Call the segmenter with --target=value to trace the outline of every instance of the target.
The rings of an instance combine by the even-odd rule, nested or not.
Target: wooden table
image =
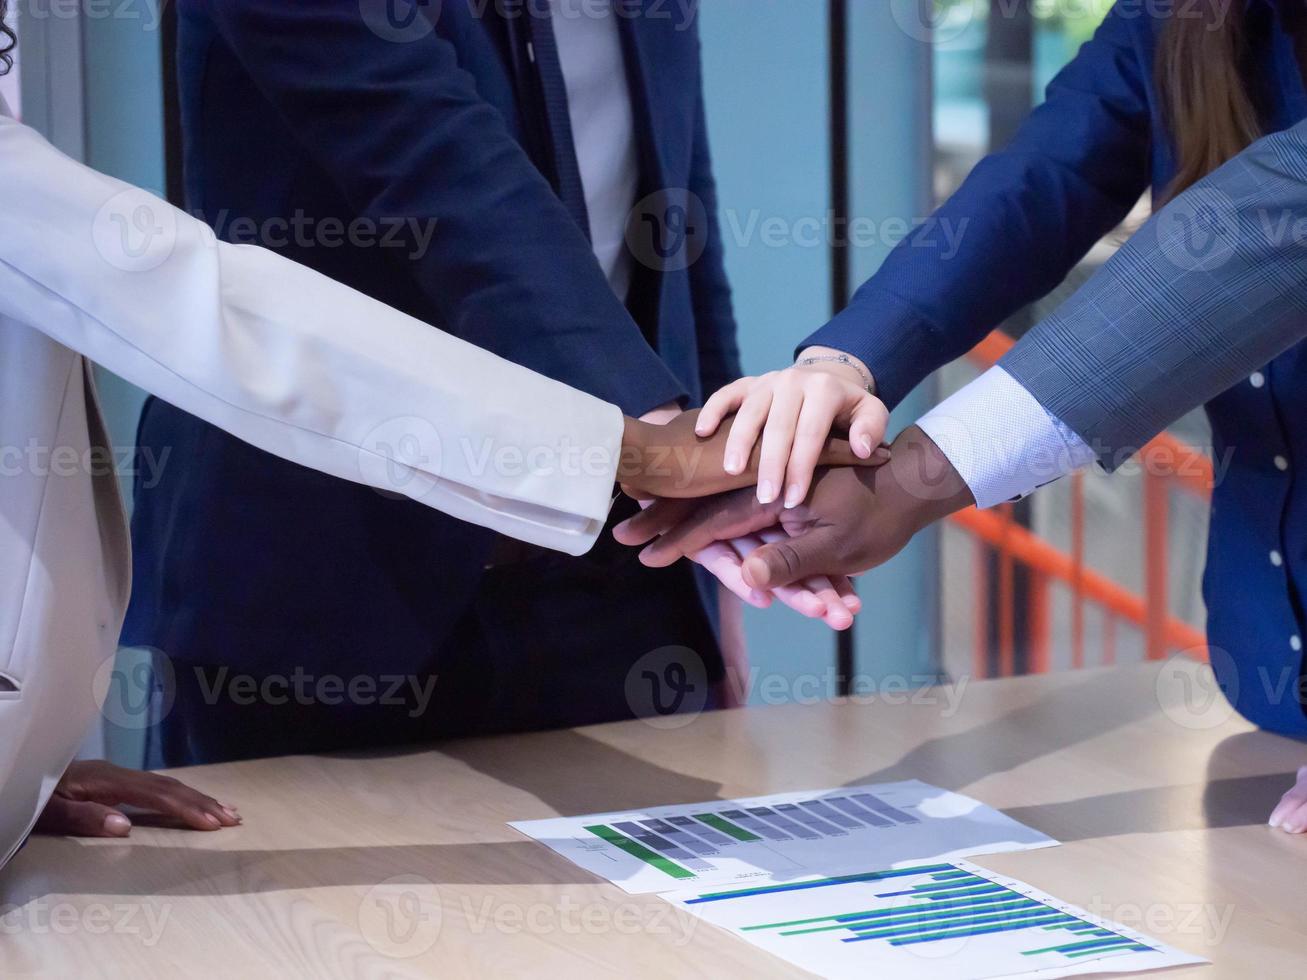
[[[888,696],[868,703],[781,706],[712,714],[670,731],[635,722],[570,731],[449,743],[437,749],[367,757],[296,757],[189,769],[184,778],[243,811],[244,827],[208,834],[139,827],[128,841],[33,840],[0,879],[0,976],[173,977],[795,976],[789,966],[701,923],[681,921],[655,896],[627,896],[509,829],[505,821],[912,777],[966,792],[1065,842],[1062,847],[977,859],[983,864],[1214,961],[1215,966],[1172,971],[1167,977],[1301,978],[1307,965],[1307,840],[1270,831],[1264,821],[1307,755],[1307,746],[1251,730],[1217,703],[1202,711],[1185,700],[1201,669],[1185,662],[976,683],[949,692]]]

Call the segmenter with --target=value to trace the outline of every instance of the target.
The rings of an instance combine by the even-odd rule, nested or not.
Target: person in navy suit
[[[410,2],[406,0],[178,0],[179,68],[188,207],[227,241],[266,246],[470,342],[611,402],[630,416],[664,420],[740,375],[731,300],[723,265],[701,87],[697,24],[691,10],[659,2]],[[714,624],[716,592],[685,569],[650,570],[608,539],[581,560],[537,552],[420,507],[274,458],[155,398],[140,420],[140,451],[171,455],[157,484],[138,481],[134,498],[135,590],[124,642],[155,650],[159,705],[147,756],[156,766],[419,740],[443,735],[574,725],[705,705],[724,668]],[[472,445],[445,446],[491,465],[529,465]],[[653,707],[627,681],[646,675],[665,681]]]

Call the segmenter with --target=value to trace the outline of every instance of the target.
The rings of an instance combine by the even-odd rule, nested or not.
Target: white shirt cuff
[[[1002,368],[994,367],[929,412],[916,424],[937,444],[972,491],[980,509],[1019,499],[1093,462],[1095,455],[1079,436],[1045,410],[1035,397]]]

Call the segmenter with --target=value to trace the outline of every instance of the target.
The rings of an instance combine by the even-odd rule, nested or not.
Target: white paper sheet
[[[701,888],[662,895],[683,912],[725,929],[744,940],[814,974],[838,980],[845,978],[892,977],[896,980],[978,980],[1001,977],[1049,978],[1100,972],[1131,972],[1207,962],[1062,902],[1019,881],[994,874],[963,860],[894,870],[811,878],[798,882],[712,891]]]
[[[630,893],[660,892],[691,887],[791,880],[816,873],[828,875],[850,868],[889,868],[923,861],[1051,846],[1058,842],[971,798],[915,781],[779,794],[761,797],[651,808],[646,810],[511,823],[514,828]]]

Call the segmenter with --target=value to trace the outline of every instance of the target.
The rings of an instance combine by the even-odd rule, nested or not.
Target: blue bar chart
[[[906,867],[723,890],[677,892],[667,897],[683,908],[803,968],[827,977],[886,976],[940,980],[1015,976],[1037,972],[1048,977],[1091,971],[1143,970],[1202,961],[1068,905],[1012,879],[1003,878],[965,862],[940,862]]]

